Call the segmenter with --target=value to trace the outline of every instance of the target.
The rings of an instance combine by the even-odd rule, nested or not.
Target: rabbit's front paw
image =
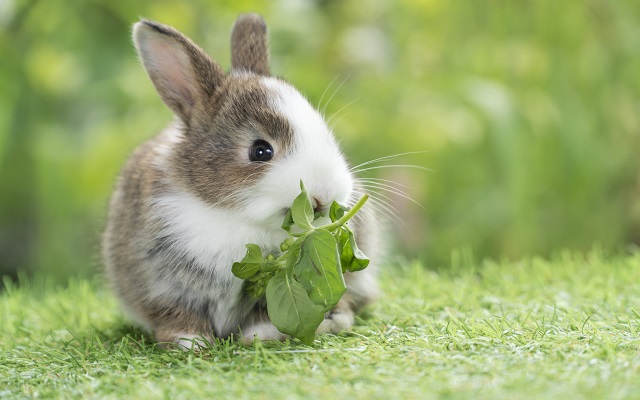
[[[278,331],[278,329],[269,321],[261,321],[245,327],[241,331],[240,342],[247,344],[251,344],[255,339],[266,340],[273,340],[284,341],[288,336]]]
[[[170,334],[158,335],[157,338],[158,343],[163,347],[168,348],[175,346],[182,350],[187,351],[191,350],[198,351],[207,347],[207,342],[211,343],[211,338],[203,336],[202,334],[182,333],[175,332]]]
[[[317,329],[317,334],[325,334],[330,333],[335,334],[350,328],[354,323],[354,313],[349,306],[341,301],[337,304],[335,308],[325,315],[325,318]]]

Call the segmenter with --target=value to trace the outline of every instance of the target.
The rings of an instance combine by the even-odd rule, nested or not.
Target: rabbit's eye
[[[272,146],[267,142],[263,140],[256,140],[253,144],[249,152],[249,157],[251,161],[258,162],[265,162],[270,161],[273,157],[274,152]]]

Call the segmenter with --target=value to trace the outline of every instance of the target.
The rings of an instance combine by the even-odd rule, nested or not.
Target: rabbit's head
[[[317,208],[327,208],[333,200],[346,203],[352,191],[353,181],[346,162],[329,128],[322,117],[294,87],[281,79],[270,76],[267,30],[263,19],[253,13],[239,16],[233,29],[231,41],[232,68],[229,74],[189,39],[171,27],[144,20],[135,24],[133,34],[135,45],[144,66],[161,98],[176,115],[176,125],[165,134],[170,135],[160,166],[174,185],[197,196],[210,206],[240,213],[253,223],[279,227],[286,210],[298,194],[300,179],[304,182],[310,197]]]

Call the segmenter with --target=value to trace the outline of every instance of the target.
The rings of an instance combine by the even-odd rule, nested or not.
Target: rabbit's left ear
[[[147,20],[142,20],[133,26],[133,40],[143,65],[162,99],[186,124],[190,121],[195,107],[206,102],[213,94],[225,77],[221,67],[189,39],[172,27]]]
[[[259,75],[270,76],[267,28],[266,24],[262,17],[257,14],[242,14],[237,19],[232,30],[231,41],[231,56],[232,68],[235,70],[244,70],[252,72]]]

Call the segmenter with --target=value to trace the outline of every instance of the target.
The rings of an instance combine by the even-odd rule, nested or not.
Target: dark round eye
[[[273,157],[274,152],[272,146],[267,142],[263,140],[256,140],[253,144],[249,152],[249,157],[251,161],[258,162],[265,162],[270,161]]]

